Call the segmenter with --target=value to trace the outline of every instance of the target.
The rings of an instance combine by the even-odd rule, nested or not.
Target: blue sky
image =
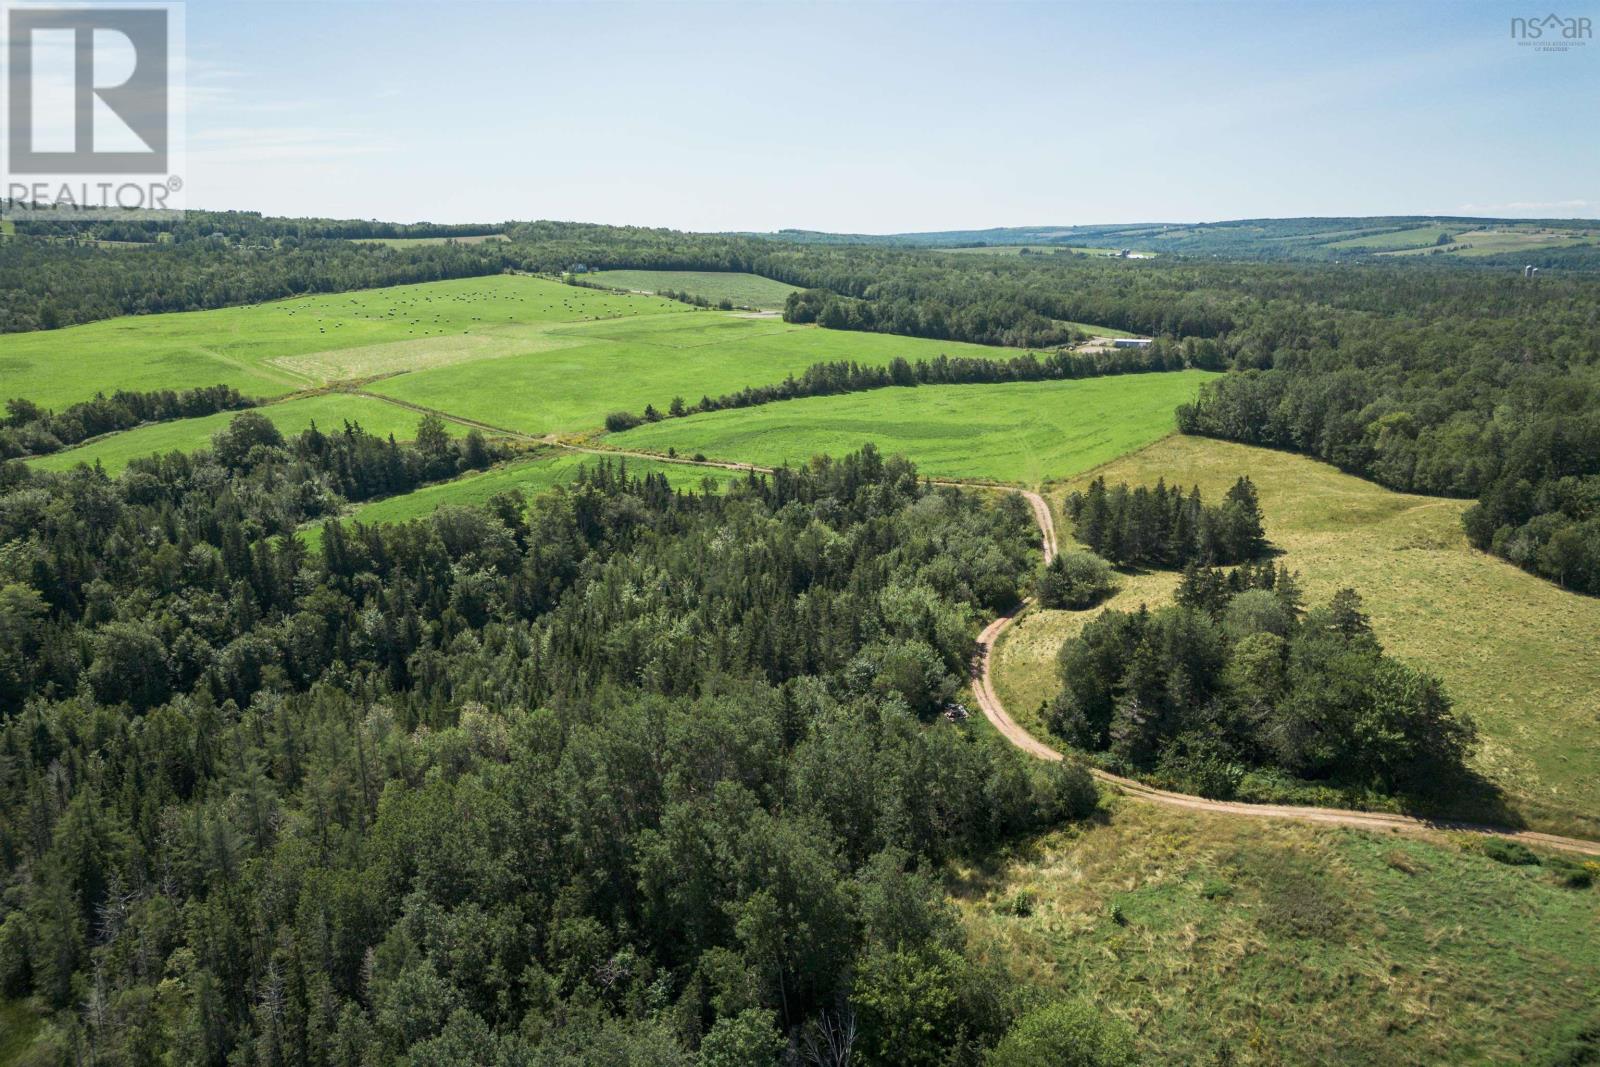
[[[549,218],[709,229],[807,228],[875,232],[1054,223],[1209,220],[1256,216],[1433,213],[1600,217],[1600,138],[1595,137],[1600,40],[1564,54],[1537,54],[1510,41],[1509,19],[1525,5],[1465,3],[797,3],[233,2],[192,0],[187,5],[189,206],[441,222]],[[1600,16],[1600,4],[1557,0],[1561,13]]]

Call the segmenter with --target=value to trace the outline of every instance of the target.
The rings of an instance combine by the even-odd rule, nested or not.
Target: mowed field
[[[1128,331],[1089,323],[1076,322],[1068,320],[1055,320],[1064,325],[1075,327],[1089,334],[1093,337],[1103,337],[1122,338],[1138,336]]]
[[[126,317],[62,330],[0,337],[4,392],[55,408],[114,389],[175,389],[227,382],[255,396],[282,396],[356,381],[372,394],[517,433],[536,435],[597,430],[611,410],[667,406],[675,395],[694,400],[780,380],[819,361],[846,360],[881,365],[898,356],[914,361],[944,354],[1004,358],[1016,352],[979,345],[794,326],[775,319],[696,309],[652,296],[606,292],[532,277],[505,275],[320,296],[216,311]],[[55,469],[97,459],[118,470],[130,457],[151,452],[203,447],[227,417],[214,417],[136,429],[39,461]],[[408,438],[418,415],[402,408],[383,412],[379,401],[343,393],[293,400],[261,409],[287,430],[356,419],[377,431]]]
[[[1329,243],[1326,247],[1333,249],[1356,249],[1368,251],[1381,251],[1430,247],[1436,244],[1441,236],[1457,232],[1435,224],[1431,224],[1402,230],[1376,233],[1353,237]]]
[[[1121,248],[1068,245],[1034,245],[996,245],[942,248],[934,250],[947,253],[1001,256],[1020,256],[1025,253],[1031,256],[1069,255],[1074,253],[1095,256],[1108,256],[1119,252]],[[1158,254],[1140,249],[1141,254],[1148,258],[1155,258]]]
[[[1476,720],[1483,740],[1474,763],[1507,793],[1509,804],[1534,827],[1592,837],[1600,834],[1600,612],[1600,600],[1569,593],[1466,545],[1459,518],[1470,502],[1397,494],[1304,457],[1224,442],[1175,435],[1094,471],[1112,483],[1153,484],[1159,476],[1183,486],[1196,485],[1214,500],[1241,474],[1249,474],[1260,490],[1268,536],[1300,576],[1309,601],[1324,601],[1344,585],[1359,591],[1387,650],[1441,677],[1458,707]],[[1036,612],[1027,617],[999,644],[995,681],[1002,701],[1031,729],[1041,729],[1035,710],[1056,692],[1055,651],[1095,612]],[[1178,575],[1157,572],[1121,578],[1123,588],[1108,606],[1127,608],[1169,601]],[[1049,494],[1058,505],[1067,490],[1087,484],[1087,474]]]
[[[475,244],[509,240],[504,233],[461,236],[446,236],[403,238],[351,238],[353,242],[378,244],[399,248],[453,243],[466,244]]]
[[[613,458],[585,452],[543,450],[536,454],[446,482],[425,486],[412,492],[358,505],[342,518],[346,520],[371,524],[404,522],[425,516],[444,506],[475,506],[484,504],[497,494],[517,490],[530,498],[553,487],[575,481],[581,472],[606,462],[624,471],[630,478],[663,473],[674,488],[699,492],[708,480],[718,487],[748,475],[728,469],[625,457]],[[313,544],[320,541],[320,526],[305,531],[306,539]]]
[[[253,397],[276,396],[330,381],[369,377],[431,366],[546,350],[569,342],[549,336],[552,328],[621,317],[690,314],[688,306],[652,297],[590,290],[531,277],[500,275],[323,295],[217,310],[122,317],[64,329],[0,336],[0,379],[4,398],[24,397],[51,409],[92,397],[97,391],[175,389],[226,383]]]
[[[1583,1064],[1579,1030],[1600,1025],[1600,940],[1596,927],[1600,889],[1566,888],[1547,867],[1498,864],[1455,835],[1425,839],[1179,811],[1110,796],[1102,819],[1036,839],[986,870],[956,870],[951,889],[977,955],[1011,973],[1020,985],[1088,998],[1134,1030],[1140,1062],[1156,1064]]]
[[[583,280],[631,291],[657,293],[666,290],[703,297],[714,304],[726,298],[735,306],[762,309],[782,309],[789,293],[797,291],[797,287],[755,274],[732,272],[627,270],[604,270],[581,275]]]
[[[694,403],[704,395],[719,396],[749,386],[775,383],[818,362],[844,360],[882,366],[898,356],[914,362],[942,354],[1003,359],[1019,353],[1014,349],[792,325],[775,318],[755,318],[717,311],[688,311],[686,305],[672,304],[685,313],[579,323],[550,332],[562,347],[507,358],[471,361],[404,374],[371,384],[372,392],[528,434],[593,430],[602,425],[606,414],[618,410],[641,412],[648,403],[664,411],[676,395]]]
[[[888,388],[848,395],[809,398],[667,420],[606,437],[607,446],[662,453],[673,447],[681,456],[702,453],[712,459],[746,461],[768,466],[802,462],[819,453],[844,454],[872,441],[885,454],[904,454],[916,462],[922,472],[936,476],[1034,485],[1072,475],[1147,444],[1172,432],[1175,406],[1193,397],[1210,372],[1182,371],[1068,381]]]
[[[114,477],[134,458],[177,451],[186,453],[210,446],[211,438],[240,413],[223,412],[204,417],[151,424],[98,439],[74,448],[26,461],[31,466],[47,470],[67,470],[80,464],[93,465],[97,462]],[[268,419],[286,436],[299,433],[314,423],[327,433],[341,432],[346,422],[357,424],[375,436],[412,440],[421,414],[375,398],[337,393],[327,393],[253,408]],[[466,433],[466,427],[445,421],[447,431],[458,435]]]
[[[1567,230],[1548,230],[1491,228],[1456,232],[1454,242],[1440,247],[1451,254],[1472,257],[1523,251],[1536,251],[1592,245],[1600,238],[1600,231],[1579,229]],[[1429,249],[1405,249],[1383,254],[1394,255],[1416,255]]]

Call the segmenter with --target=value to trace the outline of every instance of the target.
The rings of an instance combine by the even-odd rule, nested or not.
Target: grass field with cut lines
[[[888,388],[855,394],[810,398],[668,420],[606,437],[607,445],[660,453],[671,447],[684,456],[702,453],[711,459],[742,460],[767,466],[802,462],[819,453],[842,455],[870,441],[886,454],[905,454],[927,475],[1033,484],[1070,476],[1172,433],[1175,407],[1193,396],[1209,372],[1183,371],[1068,381]]]
[[[665,474],[673,488],[699,492],[707,480],[720,487],[748,475],[728,469],[648,460],[631,457],[609,457],[583,452],[547,450],[500,465],[487,471],[469,474],[451,481],[425,486],[412,492],[359,505],[343,516],[344,520],[371,524],[404,522],[424,517],[443,506],[478,506],[500,493],[516,490],[531,498],[555,486],[575,481],[581,470],[607,462],[624,470],[629,477],[641,477],[647,474]],[[305,529],[301,535],[312,545],[320,543],[321,525]]]
[[[490,360],[476,360],[387,378],[369,386],[375,393],[531,434],[597,429],[612,410],[642,411],[648,403],[664,411],[676,395],[693,404],[704,395],[718,396],[750,385],[773,384],[818,362],[848,360],[882,366],[898,356],[914,362],[946,355],[1004,360],[1020,353],[1014,349],[795,325],[773,318],[753,318],[716,311],[698,311],[687,314],[606,320],[559,327],[551,333],[572,344],[545,351]]]
[[[789,293],[797,291],[796,286],[750,273],[697,271],[607,270],[588,273],[581,276],[583,280],[632,291],[651,293],[670,291],[702,297],[713,303],[726,299],[736,306],[763,309],[782,309]]]
[[[481,347],[474,359],[539,348],[539,327],[639,315],[676,315],[690,312],[685,305],[652,297],[591,290],[525,276],[501,275],[329,294],[216,310],[122,317],[56,330],[0,336],[0,379],[5,399],[23,397],[51,409],[92,397],[97,391],[177,389],[226,383],[251,396],[276,396],[335,379],[407,370],[413,365],[434,365],[440,357],[430,354],[471,343]],[[366,356],[355,349],[420,340],[423,345],[382,349]]]

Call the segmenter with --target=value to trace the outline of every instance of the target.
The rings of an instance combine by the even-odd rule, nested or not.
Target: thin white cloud
[[[189,158],[204,164],[227,165],[262,163],[326,163],[341,159],[386,153],[398,149],[398,143],[352,131],[312,127],[241,126],[209,129],[190,135]]]
[[[1553,212],[1582,212],[1600,209],[1600,201],[1575,198],[1563,200],[1537,201],[1517,201],[1489,204],[1470,203],[1461,205],[1456,209],[1460,214],[1486,214],[1490,215],[1512,213]]]

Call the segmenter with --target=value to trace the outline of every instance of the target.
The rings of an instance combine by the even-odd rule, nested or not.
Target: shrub
[[[1294,856],[1276,854],[1263,860],[1260,868],[1262,904],[1257,914],[1257,922],[1263,929],[1279,936],[1338,942],[1348,937],[1352,924],[1351,899],[1346,887],[1341,886],[1330,871]]]
[[[1040,826],[1057,825],[1063,821],[1081,819],[1093,813],[1099,802],[1098,789],[1090,772],[1084,765],[1072,760],[1061,760],[1033,770],[1035,818]]]
[[[749,1008],[737,1015],[720,1017],[707,1034],[701,1046],[699,1060],[700,1067],[776,1067],[780,1062],[786,1043],[778,1030],[775,1015],[765,1009]]]
[[[639,416],[627,411],[617,411],[607,415],[604,422],[606,430],[610,432],[620,432],[640,426],[643,421]]]
[[[1546,865],[1559,884],[1567,888],[1581,889],[1591,887],[1595,882],[1594,864],[1581,864],[1559,857],[1550,860]]]
[[[1223,621],[1225,632],[1236,641],[1256,634],[1269,633],[1282,638],[1290,635],[1295,623],[1295,616],[1290,606],[1272,590],[1258,588],[1242,591],[1230,600],[1224,612]]]
[[[1019,889],[1003,902],[1000,910],[1006,914],[1024,918],[1032,915],[1037,903],[1037,895],[1029,889]]]
[[[1162,751],[1157,761],[1154,775],[1158,783],[1182,791],[1220,799],[1231,799],[1236,793],[1246,771],[1236,752],[1221,739],[1200,731],[1191,731],[1179,735]]]
[[[1480,849],[1485,855],[1499,863],[1515,866],[1536,866],[1540,864],[1540,858],[1526,846],[1519,842],[1496,837],[1488,837],[1481,842]]]
[[[1131,1036],[1118,1022],[1098,1014],[1088,1003],[1063,1000],[1026,1013],[986,1057],[985,1067],[1121,1067],[1135,1062]]]
[[[1114,588],[1110,567],[1104,560],[1090,552],[1072,551],[1057,555],[1036,581],[1036,593],[1042,607],[1056,609],[1082,610],[1092,607],[1111,594]]]

